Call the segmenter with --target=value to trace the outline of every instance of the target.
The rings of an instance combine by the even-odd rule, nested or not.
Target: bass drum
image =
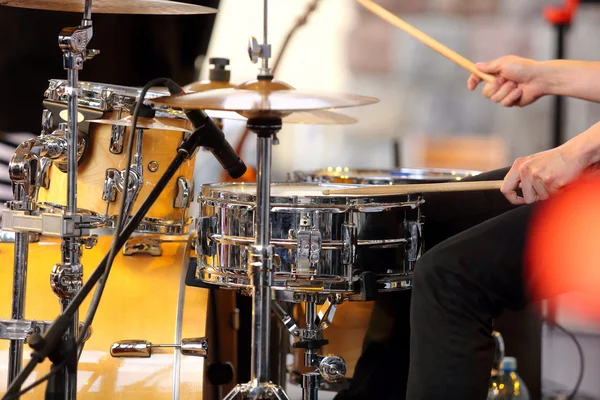
[[[220,333],[214,338],[214,303],[209,290],[185,286],[185,274],[190,258],[190,243],[186,236],[182,241],[165,241],[161,242],[162,256],[156,257],[145,254],[126,255],[118,254],[92,326],[92,333],[85,345],[78,368],[78,399],[215,399],[215,388],[210,386],[205,378],[211,355],[219,348],[222,356],[235,363],[235,352],[237,339],[232,319],[222,317],[235,311],[233,293],[227,290],[217,294],[219,319],[229,320],[229,324],[219,324]],[[60,261],[60,239],[42,237],[39,242],[30,244],[25,307],[25,319],[52,321],[60,312],[59,301],[50,288],[49,275],[53,264]],[[154,352],[150,358],[113,358],[110,354],[111,343],[123,340],[147,340],[155,344],[171,344],[181,342],[181,338],[207,337],[209,341],[209,359],[182,355],[178,350],[161,353]],[[0,246],[0,258],[4,268],[0,269],[0,317],[9,318],[11,314],[13,243],[2,242]],[[92,250],[84,250],[82,259],[85,275],[89,275],[108,251],[112,237],[99,237],[98,243]],[[0,395],[6,391],[9,340],[0,340]],[[50,365],[47,360],[35,370],[25,386],[47,373]],[[41,384],[22,399],[43,399],[46,384]],[[89,305],[89,299],[83,305],[78,318],[83,321]],[[25,345],[24,364],[29,360],[29,348]],[[220,389],[226,393],[233,386],[229,385]]]

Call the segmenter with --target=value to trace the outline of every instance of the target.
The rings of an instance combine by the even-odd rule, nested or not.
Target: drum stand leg
[[[333,355],[323,356],[317,354],[317,350],[329,342],[323,338],[323,332],[331,323],[337,306],[329,299],[325,301],[323,306],[317,315],[317,304],[324,301],[317,295],[305,294],[306,316],[306,328],[299,328],[295,320],[277,303],[273,302],[273,309],[293,336],[299,340],[292,347],[305,349],[304,360],[305,366],[314,367],[314,371],[302,375],[302,400],[318,400],[318,391],[322,381],[333,383],[342,380],[346,372],[346,363],[341,357]],[[336,297],[336,303],[342,300]]]

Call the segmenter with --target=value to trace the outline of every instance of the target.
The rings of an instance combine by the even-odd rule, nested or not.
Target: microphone
[[[203,131],[202,140],[203,138],[202,146],[210,150],[211,152],[221,165],[234,180],[240,177],[246,172],[246,166],[239,156],[226,139],[224,134],[217,126],[211,118],[203,111],[199,109],[193,109],[189,110],[183,110],[195,129],[200,129]],[[165,85],[168,89],[171,95],[184,94],[183,90],[178,84],[169,79]]]

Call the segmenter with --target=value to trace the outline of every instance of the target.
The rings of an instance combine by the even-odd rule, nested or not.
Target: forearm
[[[591,62],[568,60],[554,60],[550,61],[544,61],[539,63],[540,69],[540,77],[545,94],[567,96],[595,102],[600,102],[600,62]]]
[[[581,163],[582,167],[586,168],[598,163],[600,163],[600,122],[589,128],[589,129],[568,141],[563,145],[571,149],[569,153],[573,155],[575,161]]]

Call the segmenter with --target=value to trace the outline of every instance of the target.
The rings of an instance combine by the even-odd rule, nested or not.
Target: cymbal
[[[256,80],[239,85],[235,88],[223,89],[164,97],[156,98],[149,100],[154,103],[185,109],[200,109],[230,111],[234,111],[248,118],[280,118],[299,111],[320,110],[358,106],[377,103],[379,100],[375,98],[350,94],[321,91],[298,90],[287,84],[280,81]]]
[[[167,125],[156,119],[152,118],[138,117],[138,120],[136,126],[139,129],[146,129],[165,130],[183,132],[190,132],[189,130],[182,128],[178,126]],[[133,123],[133,116],[129,116],[118,120],[105,119],[89,120],[85,122],[93,123],[119,126],[132,127]]]
[[[96,13],[105,14],[131,14],[164,15],[183,15],[206,14],[215,14],[217,10],[209,7],[164,0],[92,0],[92,14]],[[23,8],[53,11],[73,12],[84,13],[85,0],[0,0],[0,7],[3,6]]]
[[[213,81],[207,80],[205,81],[200,81],[191,83],[186,86],[182,89],[187,92],[201,92],[211,90],[221,89],[228,88],[233,88],[238,86],[229,82],[219,81]]]
[[[324,110],[313,110],[311,111],[305,111],[295,112],[282,118],[282,122],[288,124],[324,125],[340,124],[353,124],[359,121],[355,118],[342,114]],[[213,119],[234,120],[246,121],[247,118],[237,113],[229,111],[209,110],[205,110],[206,114]]]

